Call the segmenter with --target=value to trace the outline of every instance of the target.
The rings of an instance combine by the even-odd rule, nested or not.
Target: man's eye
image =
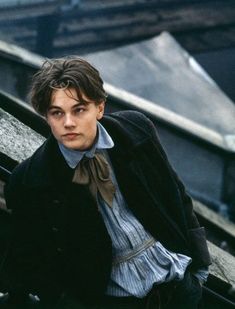
[[[74,110],[76,114],[77,114],[81,113],[85,111],[85,108],[77,108]]]
[[[51,115],[54,116],[58,117],[62,115],[62,112],[60,111],[53,111],[52,110]]]

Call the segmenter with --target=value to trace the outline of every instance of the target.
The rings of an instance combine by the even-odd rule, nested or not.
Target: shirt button
[[[63,251],[62,248],[58,247],[57,250],[58,253],[61,253]]]

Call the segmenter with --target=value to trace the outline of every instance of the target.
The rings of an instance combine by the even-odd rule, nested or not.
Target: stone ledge
[[[234,286],[235,284],[235,258],[230,254],[221,249],[210,242],[208,240],[208,245],[212,260],[212,264],[209,268],[210,270],[210,274],[220,279],[224,282],[230,285]]]

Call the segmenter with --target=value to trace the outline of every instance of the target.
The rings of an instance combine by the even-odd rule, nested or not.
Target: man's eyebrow
[[[89,103],[82,102],[78,102],[78,103],[74,105],[71,107],[72,109],[80,106],[85,106]],[[48,109],[48,110],[55,109],[61,109],[62,111],[63,108],[59,106],[55,105],[50,105]]]
[[[55,109],[63,109],[61,107],[54,105],[50,105],[48,109],[48,110]]]
[[[84,102],[78,102],[78,103],[72,106],[72,108],[75,108],[81,106],[85,106],[88,104]]]

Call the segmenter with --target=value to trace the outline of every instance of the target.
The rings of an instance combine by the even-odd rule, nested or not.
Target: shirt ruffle
[[[181,254],[174,253],[163,247],[161,243],[158,240],[156,243],[127,261],[114,265],[111,272],[111,278],[106,293],[110,295],[114,295],[114,290],[116,296],[130,296],[143,297],[151,290],[153,283],[158,283],[158,284],[172,280],[181,280],[183,277],[186,269],[191,262],[191,258]]]

